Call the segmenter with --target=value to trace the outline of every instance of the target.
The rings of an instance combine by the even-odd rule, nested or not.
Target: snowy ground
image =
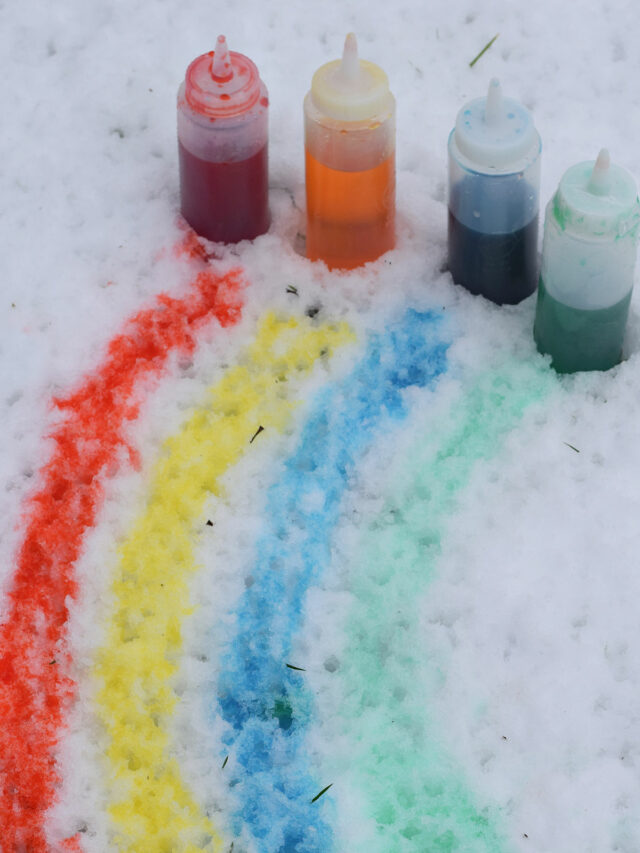
[[[446,236],[446,139],[461,104],[484,93],[491,76],[531,109],[543,141],[541,200],[546,204],[566,167],[608,147],[614,160],[640,178],[638,12],[631,2],[534,3],[464,0],[389,3],[243,1],[224,9],[196,0],[113,3],[68,1],[56,4],[0,4],[3,67],[0,178],[2,259],[0,329],[0,557],[2,590],[11,590],[15,555],[25,533],[24,501],[38,490],[52,448],[53,396],[65,396],[104,360],[108,342],[162,290],[179,297],[203,265],[173,251],[180,240],[174,97],[189,60],[213,47],[217,34],[255,61],[269,89],[272,229],[254,243],[227,250],[216,271],[240,265],[248,282],[239,324],[202,331],[192,358],[169,357],[165,373],[140,389],[141,411],[126,431],[142,462],[111,477],[75,568],[80,583],[69,621],[70,674],[78,689],[56,752],[61,780],[44,823],[48,842],[0,842],[0,850],[229,850],[333,850],[597,853],[640,850],[638,573],[640,477],[640,294],[632,303],[624,363],[608,373],[556,378],[531,341],[535,298],[502,310],[454,287],[444,269]],[[288,376],[285,397],[300,404],[285,417],[283,400],[272,401],[273,423],[230,467],[200,484],[207,501],[188,505],[193,568],[185,582],[198,609],[181,620],[182,646],[170,683],[177,707],[167,715],[162,767],[173,758],[195,806],[182,805],[183,831],[171,801],[144,807],[173,817],[153,835],[109,760],[109,704],[99,705],[100,650],[108,647],[119,546],[135,538],[134,521],[149,508],[163,441],[179,433],[213,388],[241,361],[258,377],[265,359],[245,355],[268,308],[295,318],[301,334],[334,335],[335,355]],[[386,69],[398,106],[398,248],[380,261],[352,274],[332,274],[296,255],[293,242],[304,224],[302,101],[315,68],[340,54],[345,33],[357,32],[361,55]],[[254,723],[218,698],[243,688],[243,641],[260,634],[257,601],[271,638],[269,665],[238,699],[270,702],[271,720]],[[407,360],[405,336],[424,339],[414,382],[397,378]],[[300,669],[272,674],[276,651]],[[128,817],[108,812],[119,796],[131,800]],[[272,586],[265,553],[284,577],[282,589]],[[183,446],[203,455],[203,435],[193,432]],[[468,63],[496,32],[498,40],[471,70]],[[278,527],[278,518],[297,519],[291,542]],[[311,809],[307,792],[333,786]],[[3,778],[4,808],[15,793]],[[215,532],[202,541],[206,518]],[[378,341],[383,367],[371,356]]]

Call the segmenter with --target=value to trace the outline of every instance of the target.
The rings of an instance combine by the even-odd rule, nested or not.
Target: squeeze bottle
[[[448,259],[453,280],[475,294],[480,294],[498,304],[516,304],[535,291],[538,274],[537,246],[541,141],[529,111],[519,102],[503,96],[499,80],[492,79],[487,96],[470,101],[460,109],[448,142],[449,160]]]
[[[635,181],[625,169],[611,163],[608,152],[602,149],[596,161],[582,162],[570,168],[561,179],[557,192],[546,208],[542,261],[534,330],[534,336],[539,352],[551,355],[553,368],[562,373],[590,370],[607,370],[620,361],[633,283],[640,212]]]
[[[190,64],[178,93],[178,135],[182,215],[198,234],[212,241],[233,243],[245,239],[251,239],[267,231],[270,221],[268,202],[268,94],[254,63],[243,54],[228,51],[225,36],[217,38],[216,49],[198,57]]]
[[[304,103],[307,220],[306,253],[311,260],[322,260],[331,268],[353,268],[375,259],[395,246],[395,100],[389,89],[388,78],[382,69],[373,63],[359,59],[355,34],[346,37],[342,59],[327,63],[316,71]]]

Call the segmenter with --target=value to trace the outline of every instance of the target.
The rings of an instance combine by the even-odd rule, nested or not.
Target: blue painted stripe
[[[234,759],[234,785],[238,806],[234,819],[237,832],[245,825],[261,853],[329,853],[334,847],[330,822],[331,792],[315,803],[309,802],[328,781],[314,778],[305,751],[305,731],[313,713],[311,697],[304,687],[304,674],[286,668],[294,636],[301,628],[305,593],[319,578],[330,561],[331,538],[351,474],[376,435],[407,415],[402,391],[411,385],[428,389],[445,370],[447,345],[443,340],[440,314],[409,310],[401,321],[370,337],[365,354],[348,377],[324,388],[317,396],[295,452],[286,462],[282,478],[269,489],[265,530],[256,546],[256,561],[250,573],[254,581],[239,603],[235,633],[222,660],[219,680],[218,711],[229,725],[226,743]]]

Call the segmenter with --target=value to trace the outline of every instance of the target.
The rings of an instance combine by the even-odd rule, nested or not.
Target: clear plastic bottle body
[[[212,241],[234,243],[244,239],[252,239],[268,230],[270,219],[268,203],[268,94],[252,62],[242,55],[231,53],[231,59],[242,58],[236,70],[245,80],[244,91],[233,92],[225,98],[225,80],[219,85],[214,77],[210,82],[202,68],[197,69],[198,80],[190,80],[190,71],[197,62],[204,66],[211,53],[194,60],[178,93],[178,137],[182,215],[198,234]]]
[[[449,268],[455,282],[475,294],[480,294],[498,304],[517,304],[535,291],[538,275],[538,252],[539,160],[534,161],[526,170],[510,174],[490,175],[463,168],[450,153],[449,173],[450,177],[448,219]]]
[[[516,304],[535,291],[538,275],[538,223],[541,144],[539,136],[527,111],[517,102],[503,98],[497,81],[492,81],[487,97],[470,102],[461,110],[448,142],[449,164],[448,237],[449,268],[455,282],[475,294],[480,294],[498,304]]]
[[[354,36],[347,36],[342,62],[330,63],[317,71],[304,103],[305,160],[307,216],[306,253],[311,260],[322,260],[331,268],[350,269],[374,260],[395,246],[395,100],[389,91],[386,76],[376,65],[358,60]]]
[[[606,223],[591,214],[581,215],[582,211],[565,210],[562,203],[562,186],[546,208],[542,261],[533,337],[540,352],[551,355],[553,368],[562,373],[609,369],[621,361],[624,337],[634,280],[638,215],[631,183],[627,214],[620,219],[620,227],[607,227]],[[583,167],[585,186],[593,163],[577,165]],[[614,197],[613,192],[605,202]],[[629,175],[625,180],[633,182]]]
[[[305,102],[305,156],[307,219],[307,258],[324,260],[330,268],[353,268],[375,259],[395,246],[395,113],[393,109],[380,123],[360,122],[343,123],[320,115],[307,95]]]

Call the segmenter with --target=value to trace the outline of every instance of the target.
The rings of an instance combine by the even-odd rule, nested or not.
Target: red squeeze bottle
[[[215,242],[233,243],[246,239],[252,239],[268,230],[270,222],[268,203],[268,92],[254,63],[243,54],[228,51],[225,36],[217,38],[216,50],[198,57],[190,64],[178,93],[178,135],[182,215],[199,235]]]

